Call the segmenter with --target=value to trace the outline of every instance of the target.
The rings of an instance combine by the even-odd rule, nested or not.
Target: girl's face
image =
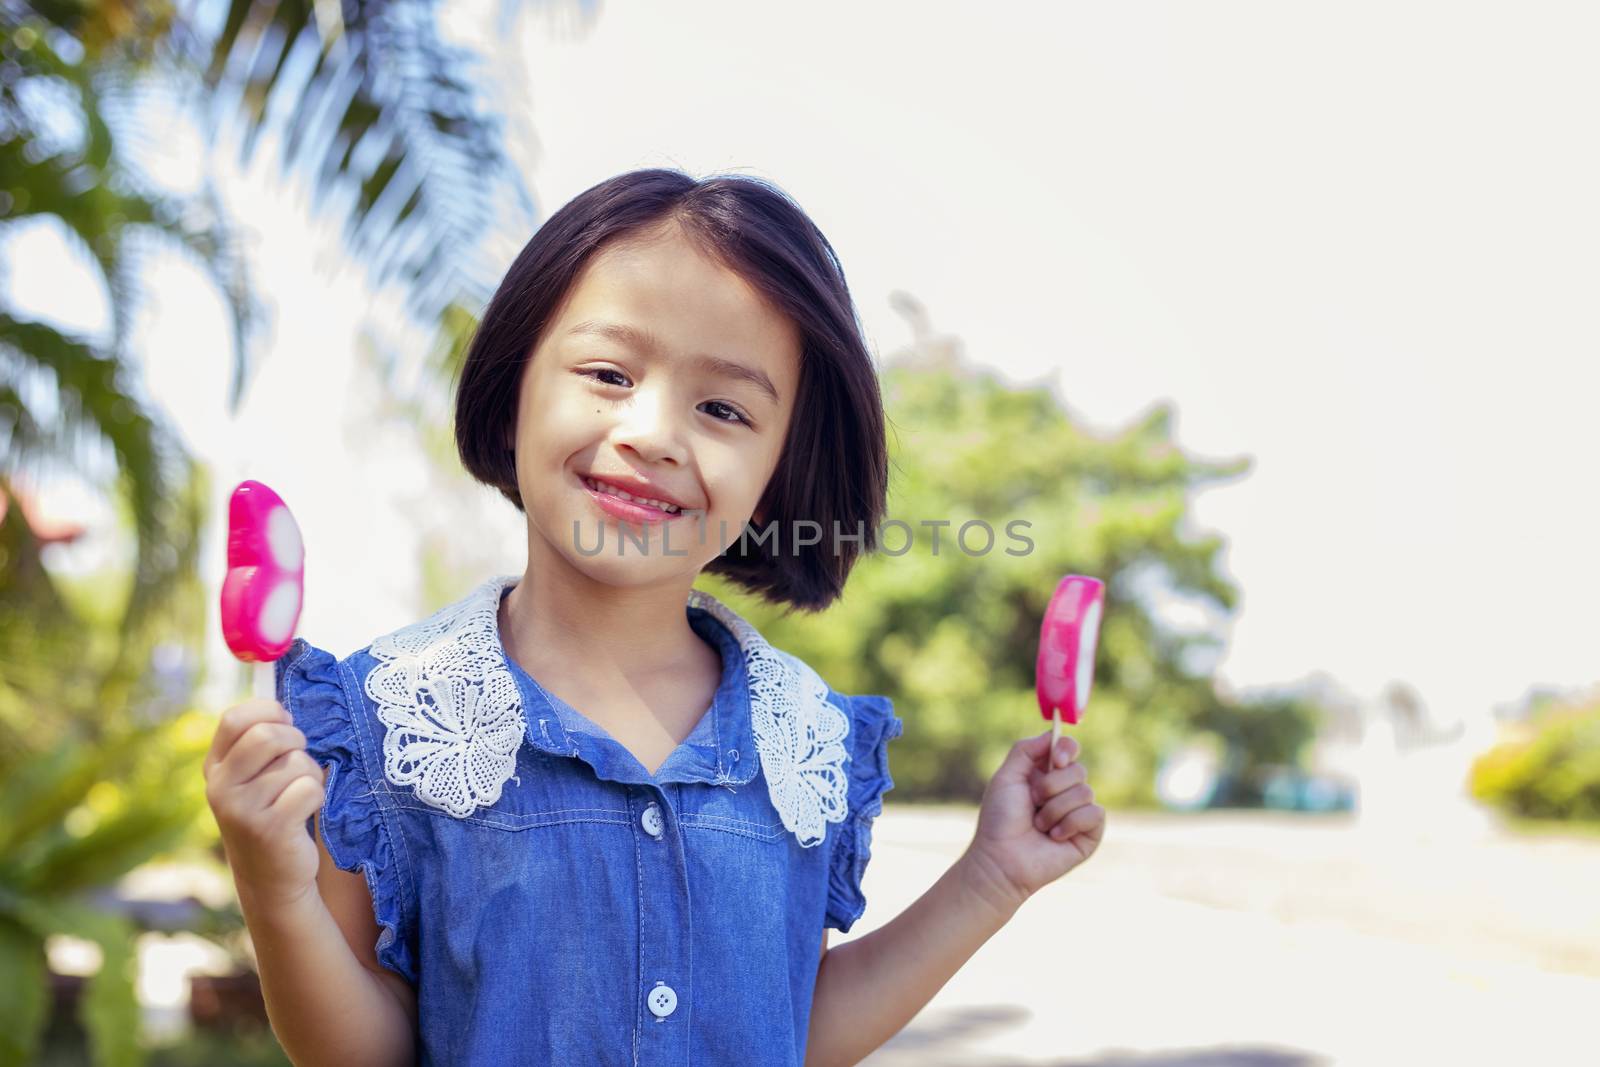
[[[737,275],[703,255],[673,223],[646,237],[610,245],[591,256],[535,348],[521,380],[514,445],[518,485],[530,527],[530,555],[546,543],[581,572],[612,585],[690,580],[738,536],[754,513],[780,458],[797,390],[802,343],[798,329]],[[596,493],[591,480],[648,483],[651,488],[629,488],[633,496],[675,501],[683,510],[677,517]]]

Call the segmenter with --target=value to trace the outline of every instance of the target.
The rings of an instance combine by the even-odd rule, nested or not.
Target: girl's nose
[[[681,415],[672,408],[675,402],[667,389],[641,389],[636,391],[625,406],[615,435],[616,443],[636,451],[644,461],[654,463],[669,460],[682,464],[687,461],[687,448],[683,441],[684,428]]]

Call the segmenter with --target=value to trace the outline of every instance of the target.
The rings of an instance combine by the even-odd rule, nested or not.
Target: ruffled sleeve
[[[338,868],[348,871],[360,870],[369,889],[379,932],[375,947],[378,962],[415,984],[417,980],[412,910],[406,874],[400,864],[391,817],[371,785],[355,722],[335,657],[298,637],[275,665],[276,695],[307,739],[307,752],[326,770],[325,797],[318,821],[327,851]]]
[[[893,704],[887,697],[873,695],[846,697],[852,717],[847,815],[840,826],[831,852],[825,926],[847,933],[867,907],[860,885],[870,857],[871,825],[881,811],[883,794],[894,787],[888,764],[887,744],[902,733],[903,721],[893,714]]]

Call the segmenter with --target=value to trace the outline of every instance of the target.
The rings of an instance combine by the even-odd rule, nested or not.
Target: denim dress
[[[903,728],[888,698],[835,693],[804,661],[772,647],[744,620],[707,593],[690,593],[687,622],[721,654],[722,674],[713,701],[693,731],[653,774],[601,727],[550,694],[506,654],[499,635],[498,606],[518,576],[490,578],[461,600],[340,660],[299,638],[276,664],[277,693],[327,775],[319,823],[326,848],[338,868],[362,873],[373,900],[378,962],[406,978],[417,991],[419,1064],[554,1064],[795,1067],[803,1063],[824,926],[848,932],[866,907],[860,884],[870,855],[871,825],[892,782],[885,750]]]

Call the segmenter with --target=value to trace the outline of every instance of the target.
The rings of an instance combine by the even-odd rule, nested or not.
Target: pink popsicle
[[[304,544],[297,524],[278,494],[259,481],[246,480],[236,487],[230,499],[227,557],[228,569],[221,593],[221,618],[224,638],[237,659],[267,664],[283,655],[292,642],[303,599]]]
[[[1052,750],[1058,739],[1062,717],[1070,724],[1078,724],[1088,702],[1093,679],[1094,660],[1103,605],[1104,585],[1099,579],[1079,575],[1068,575],[1060,581],[1044,615],[1036,667],[1036,689],[1042,718],[1052,722]]]

